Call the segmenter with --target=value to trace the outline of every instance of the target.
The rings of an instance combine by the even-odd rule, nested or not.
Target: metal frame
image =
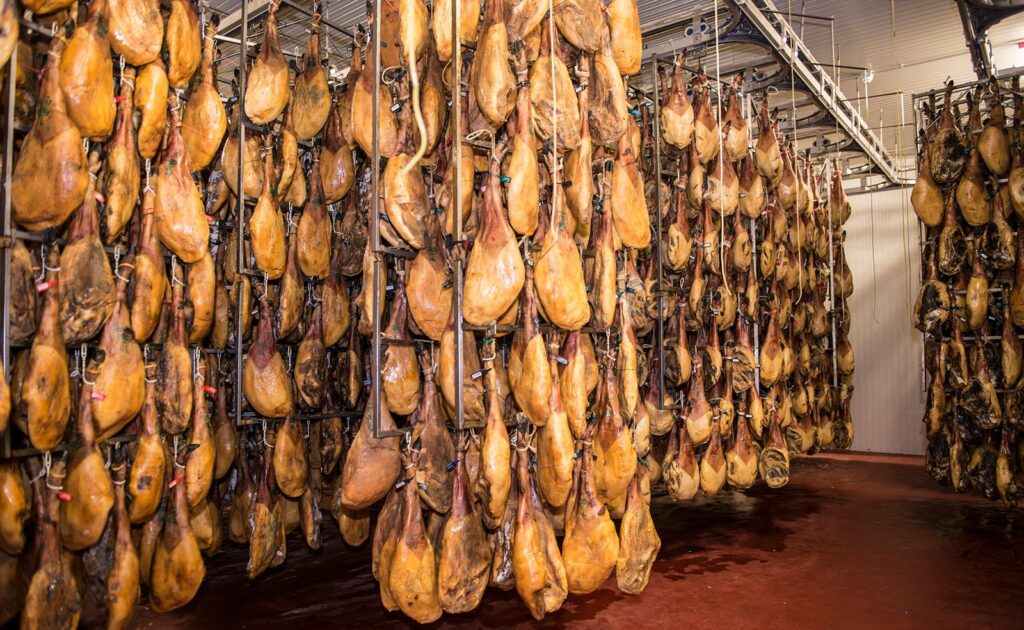
[[[4,289],[0,310],[0,357],[9,383],[11,350],[10,331],[10,297],[11,245],[15,239],[26,241],[44,242],[44,235],[15,229],[11,214],[11,181],[14,164],[15,110],[15,78],[13,72],[8,72],[6,82],[5,119],[6,125],[3,136],[3,200],[2,233],[0,237],[0,272]],[[217,349],[193,346],[191,350],[199,350],[205,354],[234,355],[234,396],[232,416],[237,426],[275,422],[284,419],[255,419],[252,412],[243,412],[244,397],[241,385],[245,354],[242,325],[242,301],[238,299],[235,311],[235,347]],[[238,194],[234,226],[221,221],[220,228],[238,230],[236,281],[243,276],[262,278],[262,274],[245,266],[245,240],[248,236],[245,221],[245,207],[257,200]],[[241,24],[241,36],[237,39],[219,36],[216,39],[238,45],[241,51],[247,49],[250,22],[259,15],[253,15],[251,4],[259,4],[255,11],[259,13],[270,4],[269,0],[257,0],[257,3],[242,1],[237,12],[229,15],[227,27],[222,20],[222,30]],[[238,70],[239,123],[237,132],[239,141],[238,190],[243,192],[246,169],[244,148],[248,121],[244,119],[244,107],[247,68],[245,63],[240,63]],[[0,433],[0,458],[27,457],[40,454],[40,450],[29,447],[13,449],[11,429]],[[363,408],[352,410],[340,410],[307,414],[294,413],[293,418],[301,421],[340,417],[349,418],[362,416]],[[48,38],[52,36],[50,30],[19,16],[19,22],[24,29]],[[281,4],[289,6],[308,16],[312,12],[291,0],[279,0]],[[134,435],[120,434],[105,441],[109,443],[129,442],[135,439]],[[54,448],[54,452],[71,450],[77,445],[73,442],[64,442]],[[323,25],[351,37],[349,30],[322,20]],[[17,62],[18,51],[16,46],[7,67],[13,68]],[[143,349],[158,348],[161,344],[142,343]],[[104,246],[105,252],[113,255],[115,248]],[[94,348],[97,343],[89,341],[84,347]]]
[[[760,8],[751,0],[729,0],[730,4],[747,18],[767,41],[782,61],[791,66],[796,76],[804,83],[819,105],[833,117],[841,129],[851,137],[864,152],[876,170],[894,184],[905,184],[910,181],[900,175],[897,164],[863,118],[850,103],[834,80],[823,68],[775,6],[773,0],[757,0],[765,9]]]
[[[658,402],[659,408],[664,408],[665,378],[664,334],[664,265],[662,251],[662,235],[663,229],[661,207],[662,202],[661,185],[662,172],[660,114],[660,80],[658,74],[660,56],[655,55],[650,65],[650,69],[653,87],[652,110],[652,131],[654,135],[654,149],[655,205],[656,237],[654,241],[654,254],[656,258],[657,274],[657,298],[656,343],[659,362],[658,378],[660,395]]]
[[[12,204],[11,193],[12,173],[14,165],[13,156],[14,133],[15,95],[16,86],[14,69],[17,63],[18,47],[15,46],[8,63],[7,79],[5,88],[6,96],[6,125],[3,144],[4,148],[3,175],[4,179],[3,192],[3,200],[2,235],[7,246],[3,247],[2,260],[2,280],[3,286],[2,309],[2,325],[0,325],[0,359],[4,372],[1,376],[9,383],[11,374],[10,355],[10,302],[11,258],[10,240],[12,232]],[[12,453],[11,430],[9,421],[7,430],[2,432],[2,444],[0,444],[0,454],[4,458],[10,457]]]
[[[927,130],[922,114],[920,105],[927,102],[930,97],[945,93],[945,87],[912,94],[912,105],[915,129],[919,132]],[[1024,69],[1018,69],[1014,72],[998,76],[997,81],[1000,86],[1004,107],[1011,111],[1013,106],[1013,94],[1011,80],[1015,77],[1024,77]],[[929,241],[927,227],[919,221],[915,221],[918,228],[919,242],[919,258],[921,262],[918,281],[920,286],[924,283],[927,271],[924,257],[926,245]],[[921,391],[927,393],[929,376],[926,361],[926,347],[929,337],[936,338],[934,333],[921,332],[922,341],[920,363]],[[958,84],[952,87],[954,102],[958,102],[965,93],[980,85],[990,83],[990,78]],[[915,137],[916,168],[920,169],[921,137],[919,133]],[[1005,285],[997,285],[994,278],[989,288],[989,294],[1000,293]],[[979,337],[975,335],[963,335],[962,339],[965,345],[977,342]],[[951,294],[964,294],[964,290],[955,290],[949,281],[946,282]],[[988,335],[980,338],[985,341],[999,340],[1000,336]],[[1008,183],[1008,179],[1004,177],[995,181],[1000,184]],[[964,110],[961,120],[965,120],[970,113]],[[1014,230],[1015,237],[1019,238],[1018,230]],[[944,335],[939,334],[937,338],[942,339]],[[1024,339],[1024,334],[1019,334],[1020,338]],[[937,119],[930,124],[935,124]]]
[[[834,83],[819,67],[789,25],[779,17],[767,18],[764,13],[778,14],[769,0],[763,0],[766,10],[758,9],[750,0],[728,0],[732,16],[722,29],[721,44],[748,40],[759,33],[777,56],[792,64],[799,77],[816,99],[892,181],[899,181],[889,156]],[[381,425],[381,384],[379,378],[383,347],[389,342],[381,337],[383,297],[379,280],[387,271],[383,255],[408,257],[408,251],[382,246],[380,234],[381,165],[379,121],[381,78],[381,6],[374,2],[373,13],[373,61],[373,149],[370,158],[373,195],[371,199],[370,244],[375,282],[371,288],[373,335],[371,341],[371,398],[368,402],[375,438],[405,436],[409,428],[383,432]],[[462,145],[467,141],[462,135],[462,46],[467,46],[459,36],[461,5],[455,2],[452,15],[453,73],[450,131],[452,140],[453,172],[453,250],[456,394],[455,425],[458,430],[469,428],[464,418],[464,331],[474,328],[465,326],[462,313],[465,256],[462,211]],[[238,230],[236,281],[245,276],[262,277],[245,266],[246,203],[253,201],[244,196],[246,122],[244,118],[250,21],[263,15],[272,0],[241,1],[238,10],[223,17],[219,26],[224,33],[240,25],[238,81],[239,121],[238,192],[234,229]],[[665,50],[645,60],[651,74],[655,171],[659,185],[655,186],[655,226],[657,234],[653,248],[657,266],[657,342],[660,367],[657,376],[661,391],[666,392],[664,346],[665,295],[661,235],[663,229],[661,180],[660,115],[661,86],[657,72],[658,64],[666,60]],[[12,229],[10,189],[14,134],[14,73],[8,73],[4,148],[3,236],[8,244],[16,234]],[[234,351],[234,420],[237,425],[253,424],[252,415],[243,411],[242,373],[244,368],[242,299],[235,304],[235,348],[219,351],[226,355]],[[10,247],[3,247],[2,266],[4,292],[0,338],[0,358],[9,375],[10,349],[9,328],[10,312]],[[360,416],[361,410],[297,415],[300,420]],[[757,321],[752,323],[755,358],[755,382],[759,381],[759,333]],[[687,36],[685,47],[710,47],[707,34]],[[757,265],[757,221],[750,221],[753,265]],[[3,433],[0,455],[11,456],[11,431]],[[353,32],[322,19],[323,25],[352,38]],[[309,16],[311,12],[292,0],[277,0]],[[830,273],[830,298],[834,301],[833,281]],[[17,49],[10,59],[10,68],[16,63]],[[47,29],[34,28],[48,36]]]

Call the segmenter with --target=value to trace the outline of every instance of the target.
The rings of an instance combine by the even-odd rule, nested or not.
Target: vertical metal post
[[[754,385],[756,394],[760,396],[760,357],[759,320],[755,304],[755,315],[752,322],[753,354],[754,362]],[[757,219],[749,219],[749,232],[752,250],[752,258],[751,262],[755,283],[757,282],[758,258]],[[752,129],[752,115],[753,105],[751,96],[747,96],[745,111],[748,129]],[[748,136],[748,159],[750,159],[750,153],[754,148],[754,138],[752,132]],[[759,129],[759,136],[764,130]],[[756,294],[755,300],[759,298]]]
[[[756,393],[760,396],[760,361],[759,314],[755,306],[755,314],[752,324],[754,367],[754,384]],[[750,219],[750,227],[749,231],[751,240],[752,250],[752,258],[751,262],[755,283],[757,283],[758,270],[757,231],[757,219]],[[755,300],[759,299],[759,294],[756,294]]]
[[[912,102],[915,124],[915,165],[920,169],[919,156],[922,148],[920,144],[920,132],[925,131],[924,121],[919,111],[917,95],[913,95]],[[921,263],[919,267],[919,283],[923,285],[926,273],[925,250],[925,245],[927,237],[927,228],[918,220],[919,252]],[[926,362],[926,350],[927,334],[922,332],[922,340],[920,360],[920,368],[921,390],[925,394],[928,390],[928,378]]]
[[[245,126],[243,122],[246,87],[246,74],[248,31],[248,13],[247,0],[241,0],[241,21],[238,96],[238,137],[239,141],[236,221],[237,238],[236,300],[235,355],[234,410],[235,424],[241,424],[242,403],[243,341],[243,299],[241,294],[244,287],[243,274],[246,266],[244,258],[245,220]]]
[[[17,61],[17,46],[15,46],[8,63],[6,94],[6,124],[4,140],[4,154],[3,171],[4,175],[2,228],[4,237],[10,237],[12,232],[11,217],[11,190],[13,161],[15,94],[15,69]],[[3,377],[8,378],[11,369],[10,362],[10,340],[9,336],[10,318],[10,291],[11,241],[3,250],[3,278],[2,323],[0,327],[0,356],[4,372]],[[11,454],[11,431],[9,427],[2,435],[2,456],[7,459]]]
[[[381,333],[380,310],[382,298],[380,291],[380,275],[383,271],[380,258],[380,233],[379,229],[380,213],[380,145],[379,114],[381,79],[380,31],[381,13],[380,0],[374,1],[373,33],[373,92],[372,96],[373,116],[371,169],[372,183],[370,232],[373,275],[372,282],[372,320],[373,328],[371,350],[371,401],[373,412],[373,433],[375,438],[381,438],[381,384],[380,380],[381,348]]]
[[[835,271],[835,254],[833,238],[834,229],[833,218],[833,211],[830,194],[830,200],[827,204],[828,230],[829,250],[829,306],[831,325],[831,343],[832,365],[833,370],[832,374],[833,388],[838,389],[837,333],[836,324],[836,305],[834,281]]]
[[[656,54],[652,60],[651,71],[653,87],[653,116],[654,156],[655,198],[655,209],[656,235],[654,241],[654,254],[656,258],[657,274],[657,325],[656,329],[657,349],[659,360],[659,368],[657,376],[661,395],[658,401],[659,410],[664,408],[665,377],[664,337],[664,301],[663,284],[664,280],[662,248],[661,183],[661,156],[660,145],[661,141],[660,122],[660,90],[658,72],[660,60]]]
[[[464,427],[464,377],[463,316],[462,310],[464,282],[463,231],[461,199],[462,175],[461,150],[463,141],[461,124],[462,70],[461,37],[461,1],[455,0],[452,4],[452,37],[453,47],[452,68],[453,72],[452,91],[452,156],[453,160],[454,190],[452,205],[453,215],[453,239],[456,250],[455,257],[453,307],[455,314],[455,381],[456,385],[455,396],[455,426],[461,431]]]

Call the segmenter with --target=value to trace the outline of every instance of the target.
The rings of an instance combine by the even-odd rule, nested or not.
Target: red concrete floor
[[[1019,512],[979,498],[955,495],[931,482],[918,458],[845,455],[819,456],[796,460],[790,485],[774,492],[764,487],[683,505],[656,498],[654,516],[663,545],[646,592],[635,597],[619,593],[612,578],[593,595],[570,596],[560,611],[545,618],[545,627],[659,628],[718,625],[724,628],[909,628],[1024,628],[1023,519]],[[376,582],[371,578],[368,549],[350,550],[333,531],[318,554],[310,552],[297,536],[290,539],[287,564],[250,583],[245,578],[246,549],[234,545],[208,562],[207,580],[195,600],[182,610],[160,616],[143,607],[136,613],[136,628],[274,628],[314,623],[321,627],[416,627],[399,613],[386,613],[379,603]],[[485,628],[533,625],[515,593],[490,589],[478,611],[458,616],[445,615],[435,626]]]

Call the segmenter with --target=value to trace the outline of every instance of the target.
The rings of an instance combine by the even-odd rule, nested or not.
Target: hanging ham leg
[[[490,159],[489,177],[480,222],[480,228],[467,262],[463,304],[463,314],[467,322],[474,325],[486,325],[499,319],[514,303],[521,291],[525,280],[525,268],[513,233],[502,211],[499,172],[501,156],[498,152]]]
[[[403,522],[396,541],[388,572],[388,588],[400,610],[418,623],[429,623],[438,619],[442,613],[437,588],[437,572],[434,546],[425,531],[421,509],[415,483],[408,483],[403,490],[404,510]]]
[[[60,65],[60,83],[69,116],[84,137],[98,141],[106,139],[113,129],[115,116],[114,89],[107,16],[108,9],[106,0],[101,0],[90,3],[86,22],[76,27],[61,56]]]
[[[106,242],[111,243],[116,241],[131,217],[138,199],[140,188],[140,169],[135,130],[132,117],[134,84],[136,76],[134,68],[126,68],[121,79],[120,100],[117,106],[117,116],[113,140],[108,147],[102,186],[106,199],[104,223]]]
[[[258,56],[247,76],[245,106],[245,115],[253,122],[260,125],[272,122],[283,112],[288,103],[290,95],[288,65],[281,51],[278,33],[277,13],[280,3],[275,1],[271,3],[265,26],[264,37]]]
[[[56,271],[59,267],[59,253],[54,246],[48,253],[46,281],[38,286],[45,291],[39,325],[30,350],[26,369],[20,388],[17,406],[18,414],[24,417],[28,435],[33,447],[42,450],[48,450],[57,446],[63,437],[70,414],[71,402],[71,393],[66,350],[59,320],[59,285]]]
[[[156,193],[154,214],[156,231],[162,243],[185,263],[195,263],[208,252],[209,226],[200,194],[191,176],[191,166],[184,148],[181,130],[180,105],[176,96],[172,94],[169,100],[170,126],[167,142],[157,174],[154,186]]]
[[[512,567],[516,589],[533,617],[539,621],[548,613],[558,611],[565,599],[568,588],[566,572],[550,521],[541,504],[534,481],[528,470],[528,457],[524,446],[517,456],[517,476],[519,488],[519,496],[515,519],[515,531],[512,543]]]
[[[620,543],[613,523],[605,506],[598,498],[593,468],[593,454],[588,442],[584,441],[582,452],[576,467],[572,494],[566,507],[565,532],[562,548],[562,553],[569,593],[586,594],[594,591],[610,576],[618,560]]]
[[[21,617],[21,629],[42,630],[50,628],[77,628],[82,604],[79,588],[72,565],[74,556],[62,549],[59,530],[60,526],[59,507],[59,475],[63,473],[62,464],[57,464],[49,474],[36,480],[33,485],[38,555],[35,570],[28,585]]]
[[[207,167],[212,161],[220,147],[227,128],[227,115],[216,86],[216,78],[214,69],[215,53],[215,38],[220,17],[215,14],[207,21],[200,72],[201,80],[191,93],[182,116],[182,132],[185,149],[192,169],[201,170]]]
[[[106,606],[108,613],[108,628],[120,629],[126,627],[132,616],[140,594],[139,559],[131,534],[131,528],[125,501],[125,463],[122,462],[111,467],[114,474],[115,504],[113,526],[115,530],[115,537],[112,564],[106,583]]]
[[[109,262],[100,240],[95,191],[95,175],[99,168],[98,154],[93,152],[90,159],[90,173],[94,176],[90,180],[85,200],[75,216],[69,232],[69,243],[61,254],[59,272],[62,333],[67,344],[80,344],[95,336],[110,316],[114,306],[116,295],[114,279]]]
[[[482,522],[470,492],[463,452],[452,476],[452,510],[447,519],[441,535],[438,559],[438,593],[441,606],[445,612],[458,613],[471,611],[479,605],[488,582],[491,562],[491,551]]]
[[[39,99],[49,103],[48,107],[38,109],[33,126],[23,141],[13,172],[11,186],[12,218],[28,230],[39,231],[61,226],[85,198],[89,178],[86,155],[79,129],[69,117],[65,107],[61,85],[59,61],[66,46],[62,37],[53,37],[48,55],[44,79],[39,92]]]
[[[68,465],[64,488],[71,499],[60,504],[60,518],[61,540],[64,547],[70,550],[82,550],[95,544],[100,538],[107,523],[107,518],[114,501],[113,485],[104,464],[104,460],[95,443],[95,432],[90,403],[95,390],[86,384],[80,392],[77,414],[78,427],[81,443]],[[94,367],[91,363],[86,373],[95,374]]]

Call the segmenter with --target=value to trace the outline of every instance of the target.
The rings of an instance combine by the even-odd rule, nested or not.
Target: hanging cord
[[[557,82],[555,78],[555,57],[556,35],[554,21],[554,0],[548,0],[549,55],[550,69],[550,80],[552,95],[552,131],[551,135],[552,151],[552,191],[549,210],[549,229],[553,237],[553,244],[557,241],[560,235],[554,221],[555,216],[556,196],[555,191],[559,185],[558,150],[557,132],[558,128],[558,111]]]
[[[904,97],[902,93],[901,82],[902,67],[898,57],[896,41],[895,0],[890,0],[891,42],[892,54],[895,62],[896,74],[896,91],[899,95],[900,107],[900,124],[896,131],[897,159],[902,160],[903,149],[902,138],[903,129],[906,122],[904,104]],[[905,291],[905,307],[907,313],[912,313],[910,239],[910,232],[909,213],[907,207],[905,190],[899,190],[900,208],[902,227],[902,237],[904,252]],[[897,164],[898,169],[902,168],[902,164]]]
[[[802,186],[800,185],[803,180],[798,171],[800,167],[797,152],[797,112],[795,106],[795,66],[791,62],[790,67],[791,90],[790,88],[792,118],[791,127],[793,141],[792,148],[793,152],[792,159],[794,166],[794,174],[797,180],[795,213],[796,223],[795,227],[797,235],[798,281],[798,295],[796,300],[798,304],[802,299],[803,287],[802,264],[801,229],[802,221],[800,216],[801,208],[800,198]],[[787,27],[790,33],[793,59],[798,55],[796,34],[792,27],[792,0],[788,1],[788,20]]]
[[[715,53],[716,77],[718,96],[718,107],[716,107],[717,129],[719,144],[719,154],[718,158],[720,206],[719,210],[720,226],[719,251],[721,276],[724,289],[730,292],[725,260],[725,228],[724,199],[724,163],[722,159],[726,159],[724,144],[721,134],[722,130],[722,117],[721,110],[723,106],[723,91],[721,86],[719,32],[719,0],[715,0],[714,7]],[[658,173],[656,183],[660,183],[660,173]],[[710,96],[707,101],[710,107]],[[660,208],[656,208],[656,212],[660,212]]]
[[[871,251],[872,273],[872,319],[877,325],[879,322],[876,309],[877,303],[877,285],[876,264],[875,229],[874,194],[869,194],[869,204],[871,235]]]
[[[399,179],[404,178],[411,170],[417,166],[427,151],[427,133],[420,101],[420,85],[417,66],[417,61],[414,47],[410,46],[410,50],[407,51],[407,60],[409,68],[413,114],[419,135],[419,143],[417,151],[401,169],[398,176]],[[461,133],[461,130],[454,130],[455,133]],[[461,44],[457,41],[456,46]]]

